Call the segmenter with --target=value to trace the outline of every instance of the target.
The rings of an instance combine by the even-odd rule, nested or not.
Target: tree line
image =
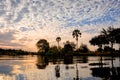
[[[0,48],[0,55],[10,55],[14,56],[19,55],[30,55],[35,54],[35,52],[31,52],[20,50],[22,49],[17,50],[13,49],[4,49]]]
[[[56,37],[56,41],[58,45],[56,46],[57,45],[50,47],[49,42],[45,39],[40,39],[36,44],[36,45],[38,49],[38,54],[45,55],[50,55],[48,56],[52,55],[57,56],[62,55],[62,56],[66,55],[70,54],[68,55],[72,55],[75,54],[73,53],[78,54],[78,52],[86,53],[90,51],[89,50],[87,46],[88,45],[82,44],[79,48],[78,45],[78,40],[80,36],[81,38],[81,34],[80,30],[76,29],[72,32],[71,36],[72,35],[74,39],[75,37],[76,43],[76,44],[73,42],[68,41],[64,42],[64,47],[62,47],[64,48],[60,47],[60,41],[62,40],[60,36]]]
[[[96,50],[101,51],[105,51],[106,52],[111,51],[115,51],[114,45],[116,44],[119,45],[119,52],[120,50],[120,28],[114,28],[110,26],[110,27],[107,28],[109,29],[104,29],[104,27],[100,33],[100,35],[94,37],[89,41],[91,45],[97,46],[100,47]]]
[[[72,32],[71,36],[72,35],[74,39],[75,37],[76,43],[76,44],[73,42],[67,41],[64,43],[64,47],[62,49],[60,46],[60,41],[62,40],[61,37],[56,37],[56,41],[58,44],[59,45],[55,46],[50,47],[49,45],[49,42],[45,39],[40,39],[36,44],[36,45],[38,49],[38,54],[47,55],[59,55],[59,54],[63,55],[70,54],[74,55],[84,53],[90,53],[91,51],[89,49],[86,44],[82,44],[81,43],[80,48],[78,44],[79,40],[78,40],[80,36],[81,38],[82,32],[81,34],[80,30],[76,29]],[[99,52],[103,51],[105,52],[109,52],[113,51],[116,52],[116,51],[113,46],[115,45],[113,44],[119,44],[119,51],[120,49],[120,28],[107,27],[109,28],[107,29],[105,29],[103,28],[99,35],[92,38],[89,42],[90,44],[94,46],[98,46],[98,49],[95,51]]]

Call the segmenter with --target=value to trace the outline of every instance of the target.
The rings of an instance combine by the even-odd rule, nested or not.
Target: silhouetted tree
[[[79,49],[80,52],[88,52],[89,50],[87,46],[88,45],[82,44],[81,45]]]
[[[65,44],[63,50],[64,53],[67,54],[71,54],[73,51],[73,49],[71,45],[69,44]]]
[[[101,49],[102,51],[102,45],[108,44],[109,43],[104,35],[100,35],[93,37],[90,41],[89,40],[90,44],[95,46],[96,44],[99,48],[99,51]]]
[[[71,45],[69,44],[65,44],[63,50],[62,48],[62,53],[65,53],[63,54],[64,58],[64,64],[71,64],[73,61],[73,49]]]
[[[47,40],[43,39],[40,39],[36,44],[36,45],[39,50],[38,52],[45,52],[46,53],[49,49],[49,42],[48,44]]]
[[[112,28],[111,26],[107,28],[109,29],[105,30],[104,27],[102,31],[101,30],[102,35],[104,35],[109,43],[110,43],[112,49],[113,49],[113,45],[115,42],[115,33],[113,33],[114,29],[115,28]]]
[[[74,42],[67,41],[63,44],[65,45],[66,44],[70,44],[72,46],[73,50],[74,50],[76,46]]]
[[[57,37],[56,40],[58,43],[58,51],[59,49],[59,42],[61,41],[61,37]]]
[[[117,29],[114,29],[112,33],[116,34],[115,35],[115,42],[119,44],[119,51],[120,49],[120,28],[115,28]]]
[[[50,56],[48,55],[55,56],[57,55],[58,57],[58,50],[57,46],[53,46],[49,48],[49,50],[46,55],[47,55]]]
[[[104,49],[105,52],[108,52],[112,50],[111,47],[107,46],[105,46]]]
[[[75,38],[77,43],[77,50],[78,48],[78,37],[81,37],[81,33],[80,30],[76,29],[75,29],[72,34],[73,38]]]

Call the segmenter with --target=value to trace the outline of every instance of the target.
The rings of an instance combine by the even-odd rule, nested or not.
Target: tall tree
[[[101,50],[102,48],[102,46],[109,43],[106,39],[107,38],[103,35],[100,35],[93,37],[90,41],[89,40],[90,44],[95,46],[96,44]]]
[[[103,30],[101,32],[102,35],[104,35],[110,44],[112,49],[113,49],[113,46],[115,42],[115,34],[114,32],[113,34],[114,28],[112,28],[111,26],[107,28],[109,29],[105,30],[103,27]]]
[[[58,51],[59,49],[59,42],[61,41],[61,37],[57,37],[56,40],[58,44]]]
[[[40,39],[36,44],[36,45],[39,50],[38,52],[45,52],[46,53],[49,49],[49,42],[48,44],[47,40],[43,39]]]
[[[113,32],[115,35],[115,41],[118,45],[119,43],[119,51],[120,49],[120,28],[116,28],[116,30],[115,28]]]
[[[73,38],[77,39],[76,40],[77,46],[77,50],[78,48],[78,37],[81,37],[81,33],[80,30],[76,29],[75,29],[72,34]]]

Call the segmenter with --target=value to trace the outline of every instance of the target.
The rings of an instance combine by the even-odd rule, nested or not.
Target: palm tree
[[[58,44],[58,51],[59,49],[59,42],[61,41],[61,37],[57,37],[56,40]]]
[[[73,38],[77,39],[76,40],[77,46],[77,50],[78,48],[78,37],[81,37],[81,33],[80,30],[76,29],[75,29],[72,34]]]
[[[101,30],[102,35],[104,35],[110,44],[112,49],[113,49],[113,45],[115,42],[115,35],[113,31],[114,31],[114,27],[113,29],[111,26],[107,28],[109,29],[105,30],[104,27],[102,32]]]

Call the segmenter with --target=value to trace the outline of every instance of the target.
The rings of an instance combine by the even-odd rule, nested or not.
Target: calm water
[[[115,58],[107,57],[102,57],[102,59],[99,57],[75,57],[71,60],[67,61],[67,64],[63,64],[66,63],[66,60],[62,59],[57,60],[55,59],[49,59],[49,60],[43,57],[39,56],[19,56],[15,57],[11,56],[0,56],[0,80],[76,80],[77,76],[79,78],[78,80],[111,80],[119,80],[120,72],[120,64],[119,57],[113,57]],[[55,67],[58,66],[59,71],[57,73]]]

